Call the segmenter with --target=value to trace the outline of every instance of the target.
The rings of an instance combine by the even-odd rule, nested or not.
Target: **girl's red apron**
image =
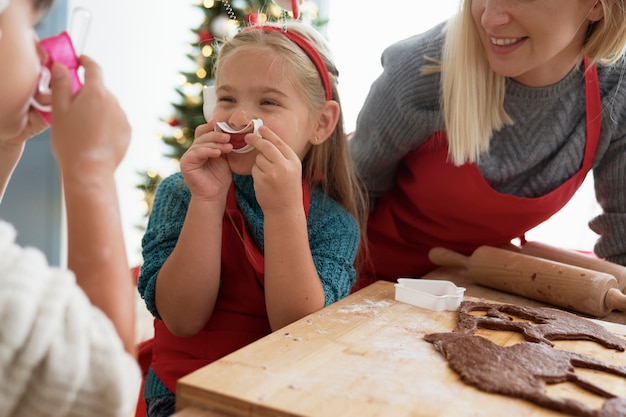
[[[235,195],[234,186],[230,187],[226,209],[232,220],[225,214],[223,222],[222,263],[220,288],[214,311],[209,321],[199,333],[191,337],[183,338],[175,336],[169,331],[161,320],[154,320],[155,335],[153,345],[151,366],[158,377],[170,391],[176,393],[176,383],[179,378],[208,364],[272,332],[266,312],[264,289],[264,258],[257,245],[249,235],[242,215],[237,206]],[[303,184],[303,203],[307,215],[310,201],[310,189]]]
[[[369,259],[364,262],[365,271],[359,278],[354,290],[361,288],[378,279],[395,281],[399,276],[420,276],[434,269],[435,265],[428,260],[427,254],[431,248],[440,246],[468,255],[481,245],[501,246],[518,237],[555,214],[569,201],[584,180],[592,165],[600,134],[602,111],[596,66],[588,67],[585,59],[586,125],[587,138],[582,164],[578,172],[550,193],[537,198],[527,198],[498,193],[487,183],[475,164],[466,164],[457,167],[448,161],[448,146],[445,132],[438,132],[419,148],[406,156],[399,169],[396,179],[396,186],[379,200],[368,222]]]

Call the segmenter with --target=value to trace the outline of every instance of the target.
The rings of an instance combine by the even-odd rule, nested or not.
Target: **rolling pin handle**
[[[620,310],[626,312],[626,294],[622,293],[618,288],[612,288],[607,291],[604,302],[605,306],[609,309],[614,310]]]
[[[505,245],[507,249],[524,254],[555,261],[601,272],[607,273],[614,276],[618,283],[618,287],[621,291],[626,292],[626,267],[606,260],[587,255],[571,250],[556,247],[543,243],[535,241],[528,241],[518,248],[513,245]]]
[[[469,268],[470,262],[470,258],[454,251],[440,247],[435,247],[430,250],[428,254],[430,261],[437,265],[442,266],[456,266]]]

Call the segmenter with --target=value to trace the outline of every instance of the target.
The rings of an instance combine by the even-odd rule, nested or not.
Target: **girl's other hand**
[[[258,129],[262,137],[251,134],[246,135],[246,142],[252,146],[259,152],[251,172],[253,177],[256,196],[261,207],[266,215],[273,211],[282,211],[293,208],[302,210],[302,164],[298,156],[291,147],[266,126],[262,126]]]
[[[230,152],[232,148],[228,134],[214,131],[216,120],[212,118],[209,123],[201,125],[196,128],[194,142],[189,149],[185,152],[180,161],[180,167],[186,183],[194,197],[199,199],[212,200],[225,197],[232,181],[232,175],[229,165],[223,155]]]

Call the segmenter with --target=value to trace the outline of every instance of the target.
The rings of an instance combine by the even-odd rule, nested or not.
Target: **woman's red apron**
[[[211,318],[202,330],[194,336],[185,338],[177,337],[170,332],[161,320],[154,320],[155,333],[151,365],[155,373],[168,389],[175,393],[176,383],[179,378],[208,364],[270,333],[271,329],[266,311],[264,288],[264,258],[260,250],[247,231],[243,217],[237,206],[234,187],[230,187],[227,202],[227,211],[229,215],[224,216],[223,227],[221,280],[218,298]],[[310,201],[310,189],[303,184],[303,203],[307,215]]]
[[[522,236],[525,232],[548,219],[566,204],[583,182],[592,165],[600,134],[602,111],[596,66],[591,66],[585,74],[586,118],[586,144],[582,164],[578,172],[550,193],[537,198],[525,198],[496,192],[486,181],[475,164],[466,164],[457,167],[448,161],[447,139],[445,132],[438,132],[422,146],[405,157],[396,177],[396,186],[379,200],[368,222],[369,259],[364,266],[365,271],[359,278],[354,290],[361,288],[378,279],[395,281],[400,276],[420,276],[434,269],[435,265],[430,262],[427,255],[431,248],[440,246],[469,255],[480,245],[500,246]]]

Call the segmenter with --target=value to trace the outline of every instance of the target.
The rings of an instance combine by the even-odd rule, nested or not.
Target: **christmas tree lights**
[[[202,110],[202,94],[203,86],[213,84],[214,78],[213,71],[214,61],[221,42],[235,35],[239,30],[247,25],[261,23],[269,21],[276,22],[293,19],[293,14],[279,6],[276,2],[269,0],[193,0],[192,5],[200,9],[204,16],[202,23],[192,31],[195,35],[195,39],[189,46],[186,56],[195,65],[195,69],[181,72],[179,86],[175,89],[180,99],[172,104],[173,112],[169,117],[162,119],[162,127],[158,139],[168,146],[164,157],[169,158],[176,163],[193,142],[196,126],[206,123]],[[146,217],[150,213],[155,191],[162,178],[157,169],[149,168],[142,174],[143,180],[137,187],[143,194]],[[318,7],[314,2],[306,1],[299,4],[299,19],[310,23],[317,28],[322,27],[325,23],[318,18]]]

